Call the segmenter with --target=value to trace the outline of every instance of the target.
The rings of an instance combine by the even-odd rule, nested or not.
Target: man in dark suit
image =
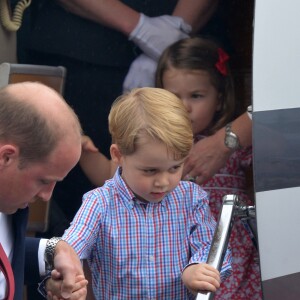
[[[38,200],[49,201],[56,182],[61,181],[78,162],[81,152],[81,128],[77,116],[56,91],[39,83],[26,82],[9,85],[0,90],[0,242],[12,265],[15,282],[15,293],[14,300],[22,300],[24,279],[26,283],[38,282],[45,271],[44,252],[47,252],[46,267],[55,268],[62,276],[62,295],[69,299],[85,299],[87,282],[83,279],[79,284],[76,280],[83,272],[80,262],[74,250],[66,243],[56,238],[48,240],[25,237],[25,233],[28,215],[28,204]],[[0,271],[0,299],[4,299],[7,283]]]

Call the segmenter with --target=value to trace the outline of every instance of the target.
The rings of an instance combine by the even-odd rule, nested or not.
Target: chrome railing
[[[223,202],[222,209],[220,213],[212,243],[207,262],[209,264],[215,268],[220,271],[221,269],[223,260],[227,249],[231,231],[234,220],[234,216],[235,216],[238,205],[238,195],[225,195],[223,198]],[[205,293],[198,293],[196,300],[212,300],[214,297],[214,293],[210,292]]]

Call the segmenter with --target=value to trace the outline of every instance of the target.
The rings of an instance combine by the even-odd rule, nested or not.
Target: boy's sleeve
[[[96,238],[101,221],[102,209],[99,202],[97,197],[93,192],[89,192],[83,196],[83,202],[80,208],[76,214],[69,228],[65,232],[62,237],[62,239],[71,245],[77,253],[80,259],[84,259],[89,257],[91,249],[93,245]]]
[[[189,264],[200,263],[206,263],[207,261],[213,237],[216,227],[216,222],[212,215],[210,211],[207,195],[205,197],[199,198],[199,192],[198,194],[198,200],[194,208],[193,213],[193,217],[191,222],[190,231],[190,237],[191,256]],[[222,281],[226,279],[231,273],[231,264],[232,260],[230,247],[228,248],[225,255],[220,273]]]

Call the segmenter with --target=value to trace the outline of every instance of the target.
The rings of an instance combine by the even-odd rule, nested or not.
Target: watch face
[[[232,133],[228,133],[226,136],[225,143],[225,145],[231,149],[235,149],[239,147],[239,145],[236,135]]]

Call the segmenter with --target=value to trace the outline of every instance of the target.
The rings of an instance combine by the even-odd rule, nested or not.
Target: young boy
[[[84,194],[83,203],[70,226],[63,235],[63,239],[72,245],[82,259],[87,259],[91,270],[93,291],[96,299],[191,299],[197,292],[207,290],[215,292],[220,283],[220,275],[218,271],[205,263],[207,259],[216,224],[209,210],[207,194],[196,184],[181,180],[184,161],[193,145],[193,137],[190,119],[181,100],[166,90],[155,88],[140,88],[120,97],[113,103],[109,117],[109,127],[113,142],[110,149],[112,159],[118,166],[115,176],[102,186]],[[231,254],[227,251],[221,272],[221,278],[224,279],[229,275],[231,268],[230,264]]]

